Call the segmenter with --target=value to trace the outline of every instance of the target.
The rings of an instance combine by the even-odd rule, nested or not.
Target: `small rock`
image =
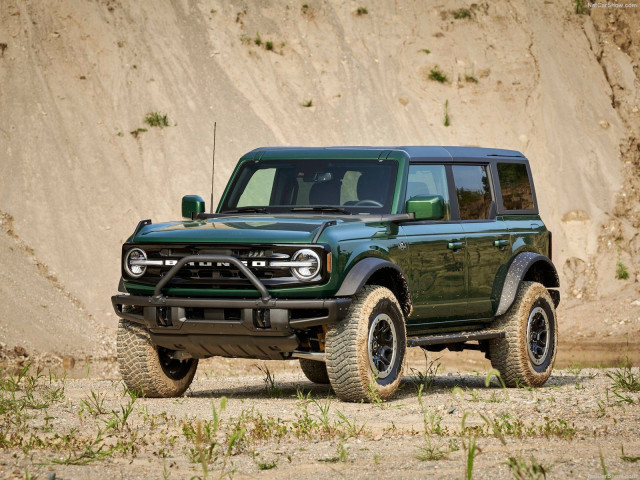
[[[75,359],[73,356],[65,355],[67,356],[63,356],[62,360],[63,368],[68,369],[72,369],[75,365]]]
[[[45,476],[46,480],[55,480],[56,478],[56,473],[54,472],[50,472]]]
[[[638,306],[640,306],[640,300],[635,300],[631,302],[631,305]]]
[[[599,120],[599,125],[604,129],[605,129],[609,128],[610,124],[605,120],[601,120],[600,122]]]
[[[451,406],[447,411],[448,414],[453,414],[456,410],[456,406]]]
[[[15,346],[14,349],[14,354],[17,356],[22,356],[27,357],[28,355],[24,347],[20,346]]]

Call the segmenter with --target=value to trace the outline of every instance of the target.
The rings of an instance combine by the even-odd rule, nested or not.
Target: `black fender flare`
[[[495,312],[495,316],[503,315],[509,309],[516,297],[519,286],[533,265],[539,262],[544,262],[553,274],[545,283],[545,287],[550,288],[558,288],[560,285],[558,273],[555,267],[549,258],[543,255],[532,252],[522,252],[515,257],[508,270],[502,287],[499,305]],[[556,307],[559,302],[559,292],[553,292],[552,298]]]
[[[350,297],[360,292],[374,274],[382,269],[390,268],[396,272],[401,279],[401,285],[395,285],[398,298],[404,313],[408,317],[412,311],[412,304],[407,277],[401,268],[392,262],[375,257],[367,257],[357,262],[347,274],[335,296],[340,297]]]

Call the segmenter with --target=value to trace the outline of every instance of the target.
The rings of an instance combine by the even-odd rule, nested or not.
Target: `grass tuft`
[[[169,126],[169,122],[167,114],[162,114],[158,112],[150,112],[145,116],[144,123],[151,127],[157,127],[161,128]]]
[[[448,108],[449,104],[448,99],[445,101],[444,108],[444,119],[443,123],[445,127],[449,127],[451,125],[449,113]]]
[[[472,18],[472,14],[470,10],[465,8],[461,8],[453,12],[454,19],[470,19]]]
[[[625,280],[629,278],[629,273],[627,268],[625,264],[624,264],[619,260],[618,259],[616,266],[616,279],[621,280]]]
[[[585,0],[574,0],[574,12],[577,14],[581,15],[588,14],[589,12]]]
[[[366,15],[369,13],[366,7],[358,7],[355,13],[356,13],[357,16],[361,16]]]
[[[312,107],[313,105],[313,101],[314,100],[310,99],[309,100],[302,103],[301,106],[307,108]]]
[[[437,65],[433,67],[432,67],[429,74],[428,78],[431,80],[436,81],[440,83],[445,83],[449,80],[448,79],[447,75],[441,71]]]

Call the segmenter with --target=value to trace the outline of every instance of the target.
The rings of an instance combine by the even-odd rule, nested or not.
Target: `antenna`
[[[210,213],[213,213],[213,201],[214,181],[215,161],[216,139],[216,122],[214,122],[214,138],[213,145],[212,166],[212,173],[211,188],[210,209]]]

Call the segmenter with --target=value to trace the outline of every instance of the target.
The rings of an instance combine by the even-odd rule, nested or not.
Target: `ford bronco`
[[[550,376],[557,350],[557,306],[560,300],[558,276],[553,264],[551,234],[540,219],[529,161],[518,151],[464,147],[410,146],[396,147],[258,148],[241,157],[214,213],[206,213],[203,198],[191,194],[182,198],[182,221],[153,224],[150,220],[142,220],[122,248],[122,278],[112,303],[119,318],[117,352],[120,371],[127,386],[152,397],[180,396],[190,386],[200,359],[215,356],[281,360],[298,359],[305,376],[313,382],[330,384],[338,398],[349,402],[391,398],[401,382],[407,347],[420,347],[429,351],[475,349],[484,352],[507,385],[541,386]]]

